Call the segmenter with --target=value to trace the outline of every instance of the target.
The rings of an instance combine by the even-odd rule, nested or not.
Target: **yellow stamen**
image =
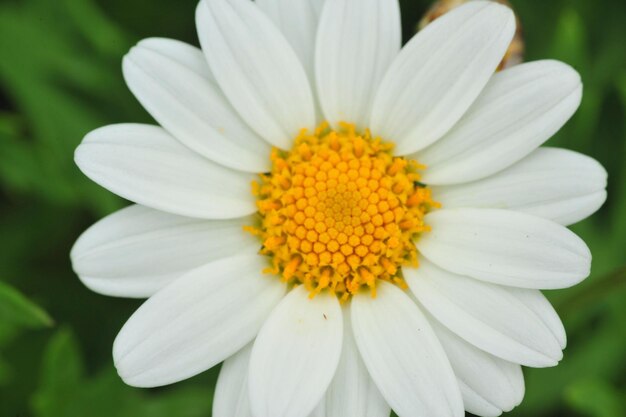
[[[291,152],[286,152],[275,149],[271,154],[272,170],[252,186],[261,218],[260,226],[245,228],[263,241],[261,253],[270,257],[272,266],[268,271],[282,276],[283,280],[293,285],[304,284],[312,297],[325,290],[335,293],[341,301],[346,301],[366,286],[375,297],[377,280],[384,280],[406,288],[400,267],[417,264],[417,252],[413,241],[430,228],[424,223],[424,215],[440,205],[433,201],[429,189],[418,184],[420,170],[424,168],[416,162],[392,156],[392,145],[372,136],[369,131],[359,133],[354,125],[342,123],[339,130],[333,130],[324,122],[312,134],[303,129],[299,135]]]

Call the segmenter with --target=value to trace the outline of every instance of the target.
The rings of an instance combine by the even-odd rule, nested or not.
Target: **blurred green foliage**
[[[74,240],[89,224],[126,203],[87,180],[73,164],[73,151],[87,131],[112,122],[151,121],[124,86],[120,68],[121,56],[139,39],[149,36],[173,37],[195,44],[194,15],[196,0],[0,0],[0,416],[68,417],[81,416],[186,417],[209,416],[217,369],[211,370],[189,381],[156,390],[138,390],[125,386],[115,374],[110,352],[115,333],[140,302],[102,297],[85,290],[71,271],[68,254]],[[572,228],[587,241],[594,255],[592,276],[578,287],[548,294],[566,324],[570,345],[560,366],[550,369],[527,369],[527,399],[511,416],[573,416],[610,417],[626,415],[626,166],[626,51],[626,2],[619,0],[519,0],[513,2],[524,26],[528,59],[555,58],[570,63],[581,73],[585,86],[583,104],[574,118],[549,144],[578,150],[599,159],[609,172],[609,199],[599,213]],[[403,0],[403,32],[407,40],[430,2],[426,0]]]

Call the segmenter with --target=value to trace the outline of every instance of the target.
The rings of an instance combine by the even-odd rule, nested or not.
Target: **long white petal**
[[[341,121],[355,123],[360,130],[369,127],[370,116],[375,93],[382,79],[401,47],[401,29],[399,5],[397,0],[333,0],[326,3],[321,16],[316,48],[316,84],[325,118],[336,128]]]
[[[364,293],[356,295],[352,300],[351,315],[355,339],[369,373],[387,402],[400,417],[460,417],[464,416],[463,403],[457,382],[449,362],[437,338],[423,314],[412,300],[401,290],[393,285],[385,282],[379,282],[377,289],[378,294],[375,299]]]
[[[416,243],[419,251],[432,262],[449,271],[481,280],[506,285],[525,288],[552,289],[569,287],[578,283],[588,276],[590,271],[591,254],[585,243],[577,236],[565,227],[544,219],[526,214],[506,210],[490,209],[466,209],[438,210],[427,215],[425,221],[433,230],[422,235]]]
[[[315,110],[313,97],[307,76],[296,54],[275,25],[259,10],[257,5],[250,1],[202,0],[198,6],[196,18],[199,38],[212,71],[225,95],[250,127],[271,144],[284,149],[290,149],[294,137],[304,128],[313,129],[315,122]]]
[[[576,223],[590,216],[594,213],[607,201],[607,190],[601,190],[593,193],[576,197],[566,200],[560,200],[533,207],[527,207],[520,211],[530,214],[550,219],[560,224],[568,226]]]
[[[472,1],[455,9],[436,20],[419,33],[405,46],[391,66],[380,86],[374,102],[371,126],[373,133],[398,144],[395,150],[400,155],[412,153],[430,145],[445,134],[464,114],[480,93],[492,75],[509,45],[515,30],[515,19],[511,10],[494,2]]]
[[[323,6],[326,0],[255,0],[258,5],[281,31],[295,51],[307,72],[309,79],[314,81],[314,55],[316,38],[320,15]]]
[[[255,200],[250,189],[254,176],[229,169],[216,164],[198,155],[184,146],[162,129],[154,126],[135,124],[121,124],[103,127],[88,134],[75,152],[75,161],[83,173],[98,184],[119,195],[134,202],[166,212],[192,217],[212,219],[225,219],[245,216],[256,212]]]
[[[522,401],[525,392],[524,379],[520,365],[506,361],[485,352],[468,343],[441,325],[435,320],[431,318],[430,322],[440,341],[453,368],[460,385],[466,410],[473,414],[485,417],[495,417],[501,415],[503,411],[509,412]]]
[[[259,173],[269,171],[271,147],[250,129],[234,110],[219,88],[207,75],[210,71],[201,51],[189,45],[180,46],[174,57],[172,52],[173,46],[169,44],[166,53],[156,49],[152,41],[146,47],[144,42],[131,49],[123,60],[123,71],[128,86],[147,111],[168,131],[187,146],[204,156],[225,166],[242,171]],[[205,69],[201,71],[197,68],[200,61],[204,61]]]
[[[149,49],[174,61],[179,63],[214,84],[217,83],[201,50],[194,46],[178,40],[166,38],[158,38],[154,37],[141,40],[137,45],[139,47]]]
[[[311,299],[303,285],[292,290],[274,310],[261,330],[254,345],[250,363],[249,384],[251,405],[254,417],[280,417],[307,416],[321,400],[332,379],[337,367],[341,353],[343,333],[342,311],[337,298],[333,295],[325,293],[320,294]]]
[[[524,291],[529,293],[527,297],[542,297],[538,290],[522,290],[512,291],[508,288],[457,275],[441,269],[422,258],[418,269],[404,268],[404,275],[411,290],[420,303],[439,321],[464,339],[483,350],[509,361],[533,367],[555,366],[562,357],[561,345],[552,331],[537,314],[518,298],[517,293]]]
[[[566,332],[563,324],[558,314],[548,299],[539,290],[529,290],[521,288],[507,287],[510,293],[512,294],[539,318],[552,333],[559,344],[561,349],[565,349],[567,342]]]
[[[139,387],[153,387],[169,384],[188,378],[206,370],[219,363],[242,348],[254,338],[267,316],[285,294],[285,285],[276,277],[263,275],[262,270],[267,267],[265,258],[258,255],[241,255],[220,260],[194,270],[162,289],[144,303],[125,324],[116,339],[113,348],[114,361],[119,374],[127,384]]]
[[[225,360],[221,368],[216,387],[213,402],[212,417],[253,417],[251,411],[249,397],[248,382],[249,362],[253,344],[252,343],[247,346],[229,358]]]
[[[438,186],[432,187],[434,198],[446,208],[491,208],[510,209],[549,219],[564,225],[569,225],[585,218],[597,210],[606,199],[607,172],[595,159],[569,150],[552,148],[540,148],[518,163],[492,176],[470,183],[448,186]]]
[[[337,372],[326,397],[308,417],[346,417],[350,416],[363,417],[389,417],[390,409],[384,401],[366,371],[352,340],[353,348],[348,352],[354,356],[346,357],[345,346]],[[250,344],[223,362],[218,379],[213,404],[213,417],[253,417],[250,406],[248,380],[249,364],[253,344]],[[325,402],[334,386],[334,391],[338,396],[335,401]],[[360,378],[363,371],[368,380],[364,380]],[[339,386],[338,383],[346,381],[349,385]],[[351,366],[357,361],[361,362],[358,367]],[[351,408],[352,404],[356,408]],[[361,391],[365,386],[365,390]]]
[[[313,414],[316,417],[390,417],[390,408],[369,375],[355,343],[350,316],[350,312],[347,307],[343,310],[344,322],[344,337],[342,355],[336,372],[332,382],[324,398]]]
[[[243,226],[254,224],[254,219],[250,217],[228,220],[201,220],[169,214],[138,205],[134,205],[113,213],[92,226],[80,236],[71,251],[72,266],[84,284],[92,290],[106,295],[143,298],[150,296],[169,283],[191,270],[213,261],[238,254],[258,250],[259,242],[249,234],[243,231]]]
[[[582,86],[579,74],[571,67],[560,62],[550,60],[533,62],[516,66],[496,74],[462,119],[438,142],[413,157],[428,166],[422,177],[423,182],[433,185],[464,183],[484,178],[509,166],[523,158],[556,133],[574,113],[580,104],[582,93]]]

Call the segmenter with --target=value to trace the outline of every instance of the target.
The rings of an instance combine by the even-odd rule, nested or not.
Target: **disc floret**
[[[313,297],[326,288],[345,301],[365,285],[375,297],[377,280],[384,280],[406,287],[400,270],[403,265],[417,266],[417,252],[413,241],[430,228],[423,222],[425,214],[439,205],[432,200],[430,190],[419,183],[419,170],[424,168],[412,160],[392,156],[392,145],[372,136],[368,130],[358,133],[354,125],[343,123],[336,131],[324,123],[311,133],[303,129],[297,138],[291,151],[274,150],[271,156],[272,168],[270,173],[261,175],[260,181],[253,185],[261,220],[259,226],[248,228],[262,239],[261,253],[270,257],[272,267],[267,271],[279,275],[289,283],[305,285]]]

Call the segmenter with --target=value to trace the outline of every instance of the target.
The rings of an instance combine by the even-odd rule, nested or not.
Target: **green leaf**
[[[71,416],[70,410],[74,407],[76,394],[82,389],[81,380],[84,372],[81,356],[77,342],[72,332],[67,329],[61,329],[51,340],[44,354],[40,389],[34,397],[33,404],[36,414],[42,417]]]
[[[14,325],[19,327],[34,328],[48,327],[52,325],[53,321],[45,311],[29,300],[18,291],[7,284],[0,282],[0,321]]]
[[[560,17],[556,23],[555,36],[552,42],[550,55],[551,59],[556,59],[561,60],[575,67],[579,67],[584,65],[588,62],[586,45],[587,41],[587,33],[584,22],[578,11],[572,8],[566,8],[561,13]]]
[[[619,94],[622,101],[623,106],[626,108],[626,72],[622,72],[619,77],[617,84]]]
[[[566,402],[570,407],[573,410],[590,417],[613,417],[620,416],[626,405],[623,394],[618,392],[611,384],[604,380],[598,379],[582,379],[572,383],[567,389],[565,393],[565,398]]]
[[[5,112],[0,112],[0,135],[17,135],[19,127],[19,117],[13,113]]]
[[[103,53],[117,58],[126,51],[128,41],[125,33],[115,24],[108,19],[99,8],[95,2],[91,0],[64,0],[66,9],[76,27],[85,38],[96,48]]]
[[[5,385],[10,379],[12,375],[11,369],[10,368],[7,362],[0,356],[0,386]]]
[[[0,76],[3,94],[10,98],[9,107],[19,109],[19,116],[4,117],[0,122],[0,185],[11,191],[31,195],[59,206],[78,205],[89,208],[100,215],[120,207],[120,200],[92,183],[80,173],[73,161],[73,152],[86,133],[100,126],[123,119],[141,121],[147,118],[138,105],[130,100],[131,95],[124,85],[119,69],[121,56],[130,45],[125,35],[106,19],[93,0],[48,1],[30,0],[9,3],[0,8]]]
[[[112,364],[107,364],[104,371],[94,376],[86,375],[83,365],[82,357],[77,340],[69,329],[61,329],[53,338],[45,351],[40,385],[32,400],[32,408],[36,417],[83,417],[87,415],[91,417],[206,417],[211,410],[210,391],[180,384],[173,388],[163,388],[157,396],[151,396],[149,391],[126,386],[115,372]]]

